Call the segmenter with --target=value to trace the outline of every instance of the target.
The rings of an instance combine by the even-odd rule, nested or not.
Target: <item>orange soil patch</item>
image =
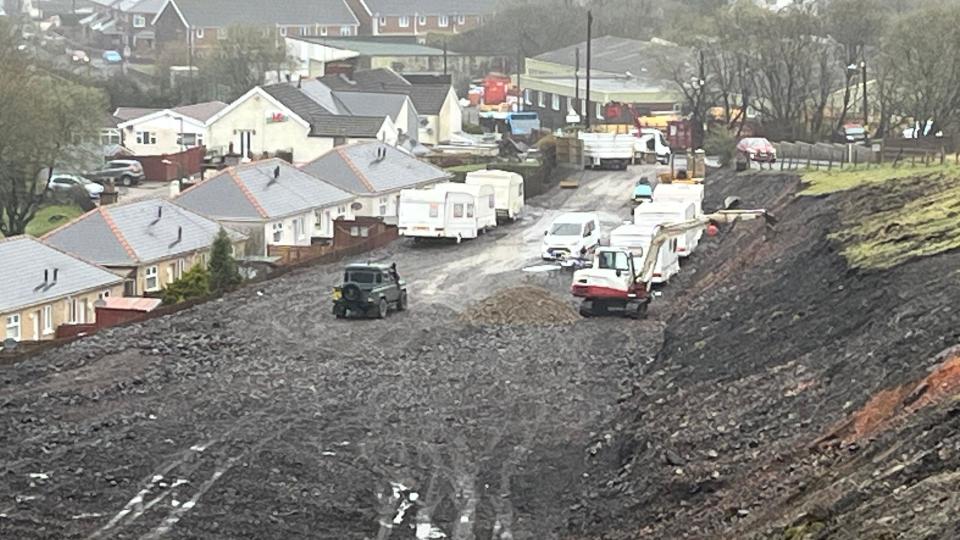
[[[915,413],[922,409],[940,402],[947,398],[960,394],[960,348],[954,347],[939,356],[945,358],[933,372],[919,381],[883,390],[871,398],[863,407],[815,442],[815,447],[844,446],[888,429],[898,420]]]

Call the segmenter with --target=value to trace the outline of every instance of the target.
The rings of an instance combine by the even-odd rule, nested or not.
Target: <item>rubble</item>
[[[562,300],[545,289],[529,286],[522,286],[500,290],[489,297],[468,308],[460,317],[460,321],[476,324],[499,325],[530,324],[567,324],[579,321],[581,317],[568,301]]]

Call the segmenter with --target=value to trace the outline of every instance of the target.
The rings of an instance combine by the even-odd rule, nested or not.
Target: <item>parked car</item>
[[[116,184],[127,186],[138,184],[145,179],[143,168],[141,162],[134,160],[118,160],[110,160],[101,168],[97,170],[89,172],[85,175],[100,184],[111,181]]]
[[[595,213],[581,212],[564,213],[554,219],[549,229],[545,231],[541,251],[541,258],[545,260],[561,260],[571,257],[580,257],[592,253],[600,243],[601,233],[599,215]]]
[[[736,148],[738,156],[748,159],[746,160],[766,163],[772,163],[776,162],[776,150],[770,141],[765,138],[759,137],[748,137],[740,140]]]
[[[107,50],[102,53],[102,58],[105,62],[110,63],[118,63],[122,62],[122,57],[120,53],[116,51],[112,50]]]
[[[85,64],[90,63],[90,59],[86,52],[79,50],[75,50],[70,52],[72,62],[76,63]]]
[[[640,204],[653,201],[653,189],[649,181],[646,177],[641,177],[635,184],[631,198],[634,203]]]
[[[99,199],[104,189],[102,185],[96,183],[80,175],[63,173],[55,173],[50,179],[46,187],[52,191],[59,192],[69,191],[75,186],[82,186],[90,194],[90,198],[95,200]]]
[[[406,284],[398,275],[395,262],[391,265],[370,263],[368,264],[350,264],[345,268],[343,284],[333,290],[333,313],[337,319],[354,316],[385,318],[391,307],[398,311],[407,310],[408,301]]]

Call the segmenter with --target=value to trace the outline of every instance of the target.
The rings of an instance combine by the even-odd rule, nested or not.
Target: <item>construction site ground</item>
[[[0,538],[412,538],[442,532],[451,538],[956,538],[960,409],[954,403],[960,360],[956,360],[959,256],[940,229],[906,221],[878,230],[889,242],[866,242],[872,217],[897,215],[891,205],[951,190],[936,174],[808,197],[794,174],[713,172],[708,176],[706,209],[715,209],[727,195],[738,195],[746,207],[769,207],[780,220],[773,231],[756,222],[738,224],[705,241],[654,301],[648,320],[576,318],[568,272],[522,272],[537,262],[543,230],[559,211],[599,210],[608,229],[629,216],[633,180],[654,170],[639,167],[627,172],[587,172],[576,190],[554,190],[532,201],[525,219],[464,244],[399,242],[369,257],[394,262],[410,284],[411,310],[380,320],[335,321],[330,309],[330,290],[339,281],[339,265],[308,267],[171,316],[108,331],[0,369]],[[908,246],[910,255],[889,269],[877,264],[877,253],[897,256],[895,245]],[[926,234],[945,249],[918,250],[916,236]]]

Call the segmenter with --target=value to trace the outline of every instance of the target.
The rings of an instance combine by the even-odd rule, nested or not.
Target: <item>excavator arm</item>
[[[770,225],[776,223],[775,218],[765,210],[761,209],[753,210],[723,210],[710,214],[706,214],[695,219],[662,225],[658,228],[644,257],[642,267],[635,280],[638,283],[645,283],[648,291],[650,290],[653,273],[660,250],[666,242],[675,237],[693,230],[703,229],[712,224],[730,224],[740,221],[747,221],[762,218]]]

